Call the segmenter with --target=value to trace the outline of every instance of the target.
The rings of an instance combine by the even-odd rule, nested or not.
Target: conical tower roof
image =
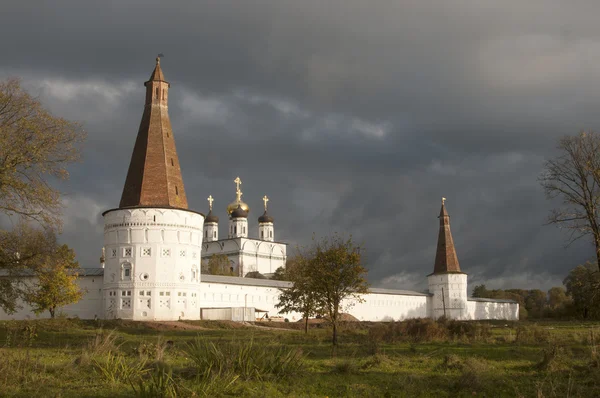
[[[442,201],[442,205],[439,216],[440,224],[436,254],[433,274],[455,272],[461,272],[450,228],[449,216],[445,206],[445,197]]]
[[[170,86],[165,80],[160,64],[160,58],[157,58],[155,68],[149,81],[145,82],[146,90],[146,103],[133,151],[120,203],[120,208],[137,207],[165,207],[183,209],[187,209],[188,205],[175,144],[168,112],[168,90]]]

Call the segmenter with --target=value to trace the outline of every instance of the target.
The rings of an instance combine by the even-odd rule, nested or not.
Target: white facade
[[[162,320],[199,319],[199,306],[198,295],[200,280],[200,266],[204,215],[186,210],[153,208],[112,209],[104,214],[105,225],[104,230],[105,263],[104,280],[104,318],[109,319],[117,318],[137,320]]]
[[[222,276],[204,275],[204,280],[189,291],[195,291],[198,304],[195,313],[183,319],[200,319],[201,308],[222,309],[255,309],[257,317],[266,310],[270,317],[280,316],[293,322],[302,319],[301,313],[278,314],[276,306],[281,289],[290,286],[289,282]],[[354,300],[346,300],[342,305],[342,311],[351,315],[362,321],[398,321],[408,319],[433,317],[434,295],[409,291],[372,288],[370,293],[362,296],[363,302],[359,303]],[[80,302],[61,308],[56,312],[71,316],[77,316],[83,319],[92,319],[96,316],[101,319],[104,312],[103,305],[106,301],[102,299],[103,284],[101,276],[81,276],[79,283],[87,288],[88,292]],[[461,320],[486,320],[491,319],[518,320],[519,307],[518,303],[506,300],[480,299],[465,299],[465,310]],[[19,311],[11,316],[0,311],[0,320],[11,319],[24,319],[49,318],[48,312],[35,316],[28,307],[24,307]],[[166,296],[151,296],[152,300],[164,299]],[[135,318],[141,320],[150,320],[149,316]],[[171,292],[177,292],[178,288],[173,288]],[[167,289],[161,286],[157,291]]]
[[[248,223],[246,217],[232,217],[229,221],[229,233],[228,235],[229,239],[236,238],[247,238],[248,234]]]
[[[208,261],[213,254],[222,254],[227,256],[233,269],[234,275],[244,276],[250,272],[258,272],[264,275],[271,275],[278,267],[285,267],[287,255],[287,244],[278,242],[273,242],[248,238],[234,238],[208,242],[204,242],[203,246],[202,257],[202,261]]]
[[[214,222],[205,222],[204,225],[204,241],[206,242],[210,242],[218,240],[218,223]]]
[[[259,237],[262,241],[263,240],[271,242],[274,242],[274,226],[272,222],[259,222]]]
[[[437,319],[441,317],[445,317],[453,319],[467,319],[467,275],[463,273],[439,273],[429,275],[428,278],[429,291],[432,295],[432,308],[431,317]]]

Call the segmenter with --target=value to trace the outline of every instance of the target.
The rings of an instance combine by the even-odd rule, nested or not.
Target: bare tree
[[[68,179],[67,165],[79,159],[80,155],[80,144],[84,141],[85,135],[79,124],[54,116],[42,107],[41,103],[22,89],[18,79],[10,79],[0,83],[0,212],[10,215],[14,214],[49,225],[60,226],[60,196],[58,191],[49,184],[49,178]]]
[[[560,154],[556,158],[546,161],[545,170],[540,177],[540,182],[549,198],[562,198],[562,206],[551,211],[548,222],[570,230],[569,244],[585,236],[590,236],[594,242],[596,253],[596,268],[600,270],[600,221],[598,212],[600,205],[600,134],[592,132],[583,132],[575,136],[565,136],[559,142],[558,147]]]

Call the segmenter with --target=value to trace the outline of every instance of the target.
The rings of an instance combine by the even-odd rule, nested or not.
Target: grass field
[[[333,353],[328,328],[318,324],[305,335],[300,329],[302,325],[265,323],[268,327],[209,321],[160,323],[137,323],[122,321],[101,322],[58,319],[39,321],[16,321],[0,322],[0,395],[24,397],[75,397],[242,396],[265,397],[292,396],[339,397],[442,397],[446,396],[527,397],[600,397],[600,354],[596,340],[600,340],[600,324],[575,322],[507,323],[502,322],[469,324],[455,322],[449,325],[425,321],[386,324],[348,323],[343,326],[338,348]]]

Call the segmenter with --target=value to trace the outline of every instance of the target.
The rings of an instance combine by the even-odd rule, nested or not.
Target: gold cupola
[[[250,210],[249,205],[244,202],[241,200],[242,192],[240,189],[240,184],[241,186],[242,182],[238,175],[234,181],[236,185],[236,199],[227,206],[227,212],[229,216],[230,216],[232,212],[238,208],[238,206],[242,208],[245,212],[249,212]]]

